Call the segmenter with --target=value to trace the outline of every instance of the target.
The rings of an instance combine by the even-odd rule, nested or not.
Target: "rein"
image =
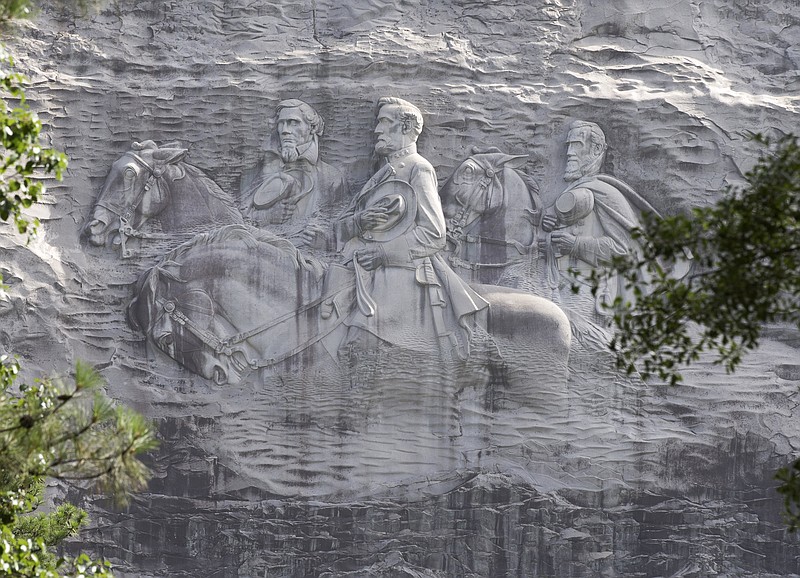
[[[318,306],[322,303],[351,288],[354,285],[349,285],[331,294],[323,296],[312,301],[297,310],[291,311],[254,329],[225,338],[221,338],[215,334],[200,327],[182,312],[178,308],[175,300],[166,300],[159,298],[155,299],[156,306],[160,309],[174,321],[185,328],[202,342],[214,351],[215,355],[224,355],[231,358],[235,352],[242,352],[236,346],[257,335],[265,332]],[[247,361],[249,367],[253,370],[274,365],[283,361],[305,350],[326,337],[344,322],[346,316],[342,316],[331,327],[300,344],[291,350],[277,357],[266,360],[253,359]]]
[[[106,204],[98,203],[104,208],[115,214],[119,219],[118,233],[120,237],[121,257],[126,258],[132,256],[132,252],[126,246],[126,239],[131,238],[158,240],[174,239],[174,235],[159,233],[145,233],[129,224],[130,220],[141,203],[146,193],[162,179],[164,170],[152,167],[141,157],[135,153],[129,151],[127,154],[131,157],[143,168],[150,172],[143,187],[132,202],[120,211]]]

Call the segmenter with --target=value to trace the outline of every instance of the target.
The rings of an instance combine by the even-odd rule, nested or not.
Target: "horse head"
[[[527,257],[532,253],[535,234],[534,228],[541,206],[536,183],[518,170],[527,160],[527,155],[508,155],[495,148],[484,151],[473,149],[473,154],[461,163],[440,191],[444,215],[447,221],[448,251],[450,263],[468,280],[491,284],[499,281],[506,267]]]
[[[81,233],[92,244],[98,246],[106,245],[110,236],[113,245],[118,246],[122,241],[121,236],[139,229],[150,219],[162,212],[170,203],[170,184],[186,175],[182,161],[187,152],[186,148],[179,148],[178,143],[172,143],[159,148],[152,140],[141,143],[134,142],[131,149],[115,161],[105,181],[89,220]]]
[[[528,155],[511,155],[503,153],[494,147],[482,152],[473,147],[473,154],[461,163],[444,185],[440,193],[444,212],[449,224],[454,228],[462,228],[481,216],[489,214],[505,207],[509,196],[506,189],[517,175],[516,182],[521,180],[515,169],[520,168],[528,159]]]

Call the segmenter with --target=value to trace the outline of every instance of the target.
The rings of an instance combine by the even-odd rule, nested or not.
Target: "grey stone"
[[[608,330],[588,306],[560,313],[545,275],[543,233],[537,226],[574,182],[564,179],[569,128],[575,120],[594,121],[605,134],[608,149],[596,175],[611,175],[664,215],[712,202],[726,185],[738,185],[759,151],[742,133],[753,129],[775,137],[797,128],[799,21],[796,0],[664,2],[506,0],[502,2],[369,0],[259,3],[180,0],[110,4],[84,19],[65,18],[47,4],[9,45],[21,70],[30,76],[29,101],[47,127],[47,139],[70,154],[70,174],[32,212],[42,221],[40,238],[27,245],[9,226],[0,228],[3,273],[9,287],[0,299],[2,349],[22,354],[25,379],[67,369],[76,357],[102,368],[112,397],[134,405],[158,423],[164,445],[152,459],[156,477],[128,512],[115,512],[102,500],[88,501],[96,525],[78,540],[116,562],[121,576],[315,576],[320,575],[521,576],[798,575],[798,538],[785,534],[771,474],[797,455],[796,380],[797,328],[769,327],[760,350],[729,376],[704,359],[684,372],[686,386],[673,389],[620,376],[600,349]],[[325,267],[342,264],[351,282],[355,270],[335,245],[334,222],[370,208],[399,220],[409,188],[397,183],[350,206],[384,161],[374,139],[377,98],[396,94],[420,109],[426,126],[414,144],[439,181],[424,193],[433,201],[438,187],[447,232],[436,255],[490,306],[469,318],[469,356],[414,343],[433,332],[354,333],[276,360],[323,327],[349,316],[356,290],[345,291],[328,316],[301,308],[326,294]],[[325,123],[315,140],[316,159],[331,168],[318,204],[299,204],[308,187],[264,189],[258,205],[298,200],[278,219],[259,219],[247,191],[301,159],[276,159],[281,102],[306,102]],[[148,195],[140,221],[126,229],[96,205],[131,160],[129,152],[167,162],[164,174],[186,172],[179,184],[202,182],[225,207],[208,212],[192,201],[155,215],[166,194]],[[237,363],[223,365],[203,341],[170,358],[175,342],[194,340],[170,316],[148,327],[162,294],[178,300],[215,334],[230,337],[288,314],[280,337],[255,344]],[[376,320],[413,299],[410,269],[392,297],[369,291]],[[213,252],[235,244],[235,257],[201,258],[199,233]],[[381,243],[351,234],[353,256]],[[430,327],[418,307],[398,327]],[[240,327],[225,323],[219,305],[235,309]],[[364,258],[363,285],[368,289],[376,272]],[[145,334],[129,326],[125,308],[135,298],[131,314]],[[254,369],[249,362],[273,356],[276,361]],[[178,291],[184,275],[193,292]]]

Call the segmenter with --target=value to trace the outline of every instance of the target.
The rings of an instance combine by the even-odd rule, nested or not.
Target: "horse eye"
[[[470,165],[467,165],[465,168],[465,172],[468,174],[472,174],[474,171],[474,167]]]
[[[131,167],[127,167],[124,171],[124,178],[127,179],[134,179],[136,176],[136,170]]]

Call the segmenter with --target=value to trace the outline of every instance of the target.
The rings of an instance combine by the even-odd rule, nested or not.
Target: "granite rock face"
[[[21,356],[26,377],[65,371],[78,358],[95,363],[109,381],[108,393],[156,420],[162,438],[149,491],[122,514],[86,497],[95,523],[79,542],[114,561],[121,576],[676,576],[799,575],[800,543],[784,531],[772,472],[798,455],[797,401],[800,335],[795,327],[769,327],[762,346],[731,376],[704,360],[685,372],[685,385],[673,389],[619,376],[596,346],[605,334],[590,302],[572,303],[558,287],[566,234],[626,246],[625,227],[645,207],[667,215],[715,201],[726,186],[739,184],[759,153],[745,133],[786,134],[800,127],[800,3],[796,0],[634,2],[579,0],[426,1],[328,0],[259,3],[173,0],[169,2],[114,3],[83,19],[67,18],[48,5],[9,42],[20,69],[30,77],[29,102],[47,126],[47,139],[71,157],[68,175],[33,212],[42,221],[39,237],[28,245],[7,226],[0,227],[1,267],[7,289],[0,301],[0,345]],[[415,146],[437,175],[449,245],[430,254],[447,266],[414,278],[428,288],[450,268],[489,302],[489,311],[471,318],[470,357],[445,354],[413,332],[404,346],[369,345],[356,338],[317,343],[290,357],[270,346],[311,340],[310,328],[319,329],[330,264],[345,261],[337,241],[359,240],[361,251],[374,246],[361,234],[331,238],[343,214],[353,217],[383,201],[370,192],[385,156],[375,149],[379,96],[397,96],[419,107],[425,124]],[[161,314],[167,301],[215,335],[239,333],[283,314],[292,326],[263,344],[244,339],[266,363],[219,365],[210,345]],[[282,155],[275,111],[296,98],[308,104],[325,123],[296,150],[317,169],[291,169],[299,159]],[[595,169],[570,179],[567,141],[594,148],[590,129],[574,132],[575,120],[596,123],[606,141]],[[114,191],[143,190],[121,236]],[[331,202],[301,219],[311,173]],[[399,184],[384,198],[413,205],[431,191],[412,183],[412,195]],[[222,325],[219,309],[234,309],[253,326]],[[191,273],[201,277],[203,293],[173,290]],[[296,248],[297,239],[316,225],[329,237]],[[222,257],[221,227],[243,246]],[[574,258],[579,266],[605,250],[599,242]],[[410,327],[425,326],[421,307],[408,308]],[[203,201],[175,201],[192,182]],[[273,211],[272,194],[291,202],[287,213]],[[630,207],[630,217],[610,219],[608,207]],[[423,226],[419,211],[395,227]],[[361,288],[334,306],[365,300]],[[211,248],[211,257],[202,256],[184,242]]]

